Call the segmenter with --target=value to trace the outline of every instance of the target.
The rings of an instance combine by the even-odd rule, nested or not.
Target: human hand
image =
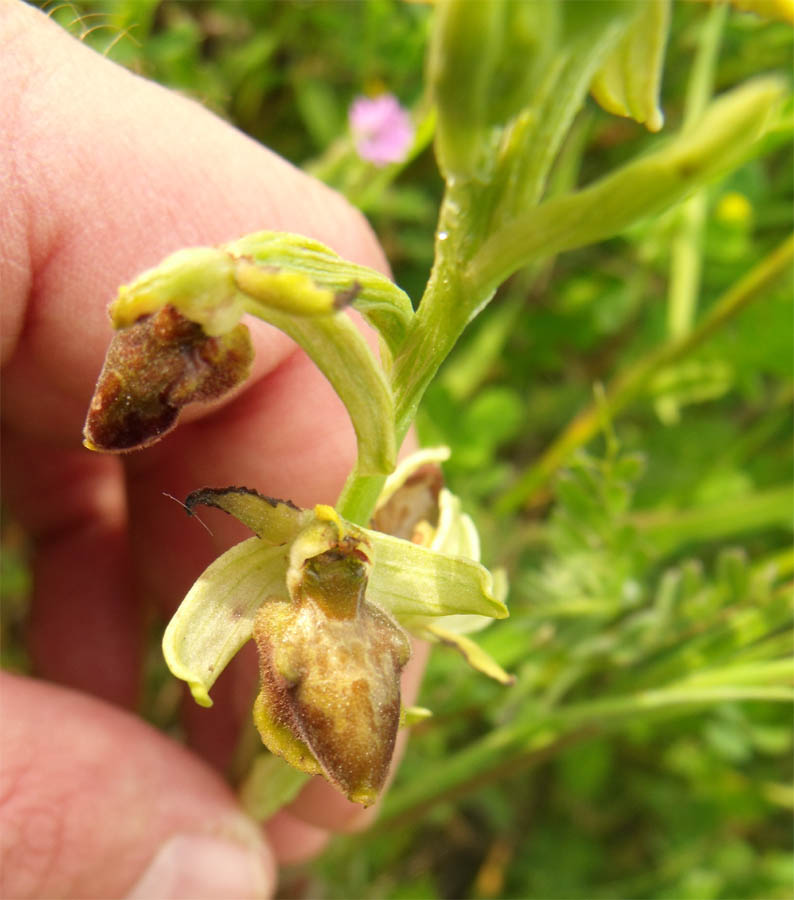
[[[19,2],[0,8],[0,48],[5,63],[0,101],[5,140],[0,146],[0,283],[2,287],[3,465],[5,501],[35,540],[35,583],[28,639],[35,679],[1,676],[3,815],[0,891],[4,897],[250,897],[272,893],[277,863],[307,858],[324,844],[330,832],[360,825],[363,813],[320,779],[311,782],[296,801],[261,829],[244,815],[220,773],[229,763],[241,724],[248,718],[257,674],[254,653],[240,653],[214,690],[215,707],[206,711],[186,702],[182,720],[189,752],[130,713],[139,703],[147,626],[154,616],[166,619],[200,571],[223,549],[244,535],[231,519],[217,515],[210,536],[162,494],[182,497],[198,487],[243,484],[306,506],[333,501],[355,456],[355,439],[344,408],[318,371],[282,334],[257,321],[250,323],[257,356],[246,388],[224,403],[185,412],[180,428],[155,447],[123,457],[94,455],[80,446],[83,419],[111,333],[106,308],[118,285],[183,246],[219,243],[259,229],[289,230],[314,237],[355,262],[385,270],[386,262],[364,219],[336,195],[194,104],[121,70],[69,37],[44,16]],[[406,669],[406,703],[415,689],[420,662],[418,653]]]

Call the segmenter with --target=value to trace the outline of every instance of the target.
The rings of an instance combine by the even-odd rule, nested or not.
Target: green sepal
[[[671,0],[644,0],[636,17],[597,73],[591,85],[591,92],[599,104],[607,111],[618,115],[632,118],[654,132],[661,130],[665,118],[658,104],[665,50],[669,31]]]
[[[185,507],[189,515],[193,515],[195,506],[204,505],[220,509],[239,520],[266,543],[277,545],[290,541],[313,520],[311,511],[298,508],[291,502],[268,497],[258,493],[254,490],[242,487],[231,487],[220,489],[205,488],[193,492],[185,499]]]
[[[114,329],[129,327],[144,315],[150,315],[168,305],[172,306],[188,319],[201,325],[207,336],[217,336],[228,332],[238,324],[244,313],[243,297],[236,285],[234,275],[236,261],[221,248],[195,247],[181,250],[169,256],[156,266],[140,274],[129,284],[120,286],[117,296],[108,309]]]
[[[256,536],[237,544],[213,562],[193,585],[167,626],[163,638],[163,653],[168,667],[175,676],[187,682],[195,701],[202,706],[211,706],[210,689],[227,664],[252,635],[254,618],[261,605],[271,596],[282,597],[286,595],[286,578],[289,546],[269,546]]]
[[[320,242],[298,235],[288,233],[264,231],[249,235],[226,245],[225,249],[234,256],[253,261],[259,266],[270,267],[306,276],[316,285],[329,290],[336,299],[337,308],[346,300],[378,331],[392,354],[396,353],[414,316],[412,305],[407,295],[388,278],[372,269],[345,260]]]

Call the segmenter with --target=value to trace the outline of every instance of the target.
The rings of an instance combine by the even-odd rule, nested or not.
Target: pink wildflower
[[[407,112],[392,94],[383,94],[375,98],[357,97],[350,107],[349,120],[354,139],[356,150],[360,157],[380,167],[390,163],[401,162],[405,157],[413,141],[414,135],[414,127]]]

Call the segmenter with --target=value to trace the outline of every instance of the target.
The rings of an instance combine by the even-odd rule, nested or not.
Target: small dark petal
[[[170,305],[114,334],[95,390],[84,427],[85,443],[89,448],[108,452],[132,450],[152,444],[175,426],[179,409],[189,402],[214,399],[226,393],[247,377],[254,356],[247,328],[241,325],[221,337],[208,337],[199,325],[185,318]]]

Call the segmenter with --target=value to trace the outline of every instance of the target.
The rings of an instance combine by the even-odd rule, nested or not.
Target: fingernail
[[[170,838],[158,851],[147,868],[127,896],[128,900],[244,900],[250,898],[266,898],[271,896],[273,887],[272,866],[269,867],[265,849],[261,852],[226,839],[202,835],[178,834]]]

